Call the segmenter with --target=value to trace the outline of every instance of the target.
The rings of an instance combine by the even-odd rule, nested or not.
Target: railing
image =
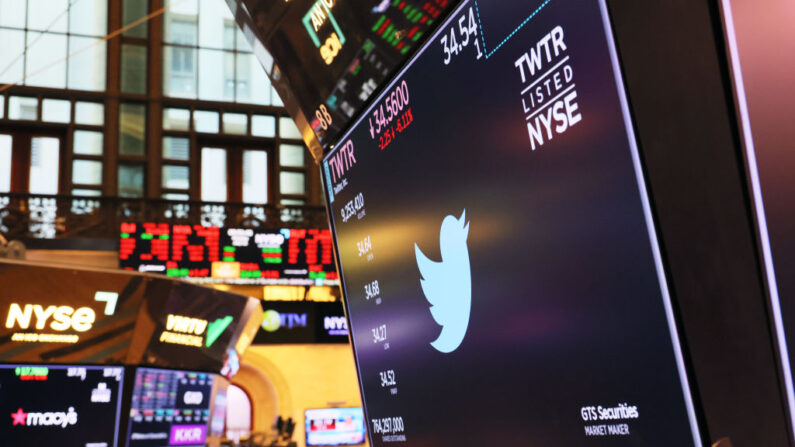
[[[271,228],[299,227],[308,228],[326,228],[328,224],[325,208],[321,206],[290,206],[219,202],[179,201],[135,198],[21,194],[17,193],[0,193],[0,232],[10,239],[37,238],[41,239],[72,238],[97,238],[114,239],[119,237],[121,222],[156,222],[180,224],[198,224],[210,226],[254,228],[264,227]]]

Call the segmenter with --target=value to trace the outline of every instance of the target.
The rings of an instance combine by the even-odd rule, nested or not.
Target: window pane
[[[57,122],[66,123],[70,122],[71,112],[71,105],[69,100],[43,99],[42,117],[43,121],[52,122]]]
[[[129,93],[137,93],[142,94],[146,93],[147,55],[146,47],[141,45],[122,44],[121,66],[121,91]]]
[[[58,138],[46,137],[33,137],[31,140],[31,158],[30,167],[29,190],[31,194],[57,194],[58,190],[60,147],[60,141]]]
[[[296,167],[303,167],[305,163],[304,158],[304,146],[283,144],[280,146],[279,161],[281,166]]]
[[[23,31],[4,29],[0,29],[0,42],[2,42],[2,51],[0,51],[0,82],[5,83],[14,83],[22,80],[24,63],[23,53],[25,48],[25,36]],[[7,4],[4,0],[0,0],[4,2],[0,4],[0,23],[4,19],[3,12],[3,7]],[[20,1],[23,9],[24,9],[24,3]],[[17,3],[19,0],[10,0]]]
[[[131,104],[121,104],[120,111],[120,132],[119,153],[123,155],[144,155],[145,151],[145,144],[144,140],[145,132],[145,106],[138,104]]]
[[[78,34],[102,37],[107,33],[107,12],[108,0],[80,0],[78,1],[70,1],[71,5],[69,13],[69,32],[72,34]],[[144,4],[147,2],[139,1]]]
[[[12,136],[0,134],[0,192],[9,192],[10,190],[11,171],[12,149]],[[4,3],[0,3],[0,7],[2,7]]]
[[[67,30],[67,14],[61,14],[66,11],[69,4],[69,0],[28,0],[27,13],[27,28],[42,31],[46,30],[65,33]]]
[[[171,1],[164,16],[165,30],[165,42],[186,45],[197,45],[198,0]]]
[[[260,204],[267,203],[268,199],[267,195],[268,175],[267,152],[263,151],[249,150],[243,151],[243,202]]]
[[[283,102],[275,88],[272,88],[271,97],[271,102],[273,106],[282,107],[284,106]]]
[[[247,122],[248,118],[246,114],[230,113],[223,113],[223,132],[230,134],[247,134]]]
[[[38,100],[35,98],[11,96],[9,99],[9,110],[8,115],[10,119],[33,120],[37,120],[38,110]]]
[[[79,124],[96,125],[104,125],[104,104],[85,102],[77,102],[75,105],[75,122]]]
[[[73,160],[72,182],[76,184],[97,185],[101,185],[102,181],[102,162],[91,160],[78,160]]]
[[[205,100],[230,101],[234,101],[234,54],[218,50],[199,49],[199,69],[201,74],[199,77],[199,99]]]
[[[283,194],[305,194],[305,176],[303,173],[289,172],[280,172],[280,192]]]
[[[227,185],[226,150],[219,148],[202,148],[201,171],[201,201],[223,202],[227,200]]]
[[[74,188],[76,189],[72,189],[72,195],[77,196],[101,196],[101,191],[97,189],[96,189]]]
[[[237,50],[241,52],[245,52],[249,53],[253,51],[249,42],[242,31],[239,27],[235,27],[236,37],[236,46]]]
[[[233,439],[247,437],[251,434],[252,416],[252,409],[251,402],[247,394],[240,387],[233,385],[229,385],[227,392],[226,432],[226,437]]]
[[[143,197],[144,172],[143,165],[120,164],[118,174],[118,193],[120,197]]]
[[[66,87],[66,68],[67,40],[65,35],[33,32],[27,32],[27,50],[25,58],[25,70],[26,76],[25,85],[44,87],[61,88]]]
[[[200,6],[199,23],[199,47],[221,48],[223,46],[228,49],[233,49],[234,42],[234,34],[232,34],[232,42],[228,42],[227,32],[227,28],[236,29],[233,17],[229,8],[224,1],[214,0],[201,0]]]
[[[166,193],[162,195],[163,199],[177,201],[187,201],[189,200],[189,196],[188,194],[178,193]]]
[[[253,54],[237,54],[237,101],[244,103],[251,103],[263,105],[271,105],[271,83],[260,63]]]
[[[16,0],[0,0],[0,26],[6,26],[20,28],[25,28],[25,18],[26,6],[24,1]]]
[[[163,87],[165,96],[189,98],[195,99],[197,88],[197,50],[194,48],[190,48],[170,46],[164,46],[163,60]]]
[[[189,189],[189,168],[186,166],[162,165],[162,187],[169,189]]]
[[[102,132],[79,130],[75,130],[73,141],[73,151],[75,154],[102,155],[103,151],[103,143],[104,135]]]
[[[124,26],[128,25],[137,20],[146,16],[148,12],[148,2],[144,0],[124,0],[122,8],[122,22]],[[124,32],[123,35],[127,36],[143,38],[147,38],[147,21],[144,22]]]
[[[280,200],[280,203],[284,205],[304,205],[306,201],[298,199],[292,199],[286,198]]]
[[[218,112],[208,111],[200,111],[198,110],[193,112],[194,122],[194,127],[197,132],[218,133],[219,129],[219,116]]]
[[[175,160],[189,160],[189,138],[167,137],[163,137],[163,158]]]
[[[72,89],[96,91],[104,91],[106,88],[106,43],[100,39],[87,37],[71,36],[69,40],[70,53],[78,52],[69,58],[68,65],[68,87]]]
[[[279,131],[280,137],[284,138],[288,138],[301,139],[301,135],[299,131],[291,118],[287,117],[281,117],[279,120]]]
[[[186,109],[181,109],[165,108],[163,112],[163,128],[167,130],[189,130],[190,111]]]
[[[251,122],[251,133],[253,136],[268,137],[275,137],[275,130],[276,126],[275,121],[275,117],[271,116],[257,115],[253,115]]]

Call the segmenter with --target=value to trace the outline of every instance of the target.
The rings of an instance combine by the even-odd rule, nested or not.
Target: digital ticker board
[[[263,230],[259,229],[207,227],[198,225],[157,223],[122,223],[119,253],[121,268],[143,272],[161,273],[171,277],[206,283],[318,285],[337,285],[337,276],[333,257],[331,235],[328,229],[289,229]]]
[[[604,0],[480,0],[461,2],[323,160],[322,171],[371,444],[375,446],[477,445],[634,446],[702,446],[639,158]]]

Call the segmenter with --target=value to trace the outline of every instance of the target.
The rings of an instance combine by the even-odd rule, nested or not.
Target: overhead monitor
[[[312,152],[318,156],[320,147],[333,143],[339,134],[364,107],[371,95],[381,87],[393,70],[406,60],[413,50],[447,13],[454,3],[450,0],[381,0],[362,3],[333,0],[292,0],[286,3],[263,0],[228,0],[229,5],[239,25],[252,44],[255,53],[265,68],[287,109],[298,125],[300,134]]]
[[[254,339],[253,344],[336,344],[347,344],[349,340],[349,332],[342,304],[338,302],[325,302],[263,301],[263,318],[259,329]]]
[[[625,94],[605,2],[573,0],[462,1],[322,161],[322,170],[371,444],[375,446],[478,445],[601,445],[698,446],[702,443]]]
[[[215,375],[208,373],[147,368],[137,368],[129,417],[127,440],[127,447],[205,446],[210,426],[212,403]]]
[[[365,426],[364,415],[361,407],[353,408],[333,408],[309,409],[305,411],[305,422],[306,446],[330,446],[363,444],[365,440]]]
[[[0,365],[0,444],[7,446],[33,445],[75,447],[117,447],[124,367],[112,366],[27,365]]]
[[[330,233],[328,229],[269,229],[227,228],[147,222],[141,223],[127,222],[121,224],[119,255],[121,268],[135,271],[156,273],[202,283],[297,285],[337,285],[337,277],[332,254]]]

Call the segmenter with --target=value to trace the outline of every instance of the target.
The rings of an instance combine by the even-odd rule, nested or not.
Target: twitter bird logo
[[[435,321],[442,326],[442,331],[436,340],[430,343],[437,350],[444,353],[450,353],[457,349],[463,341],[469,324],[471,303],[471,280],[470,263],[467,242],[469,224],[466,220],[466,209],[459,219],[450,214],[444,218],[440,232],[440,242],[441,262],[432,261],[426,257],[415,242],[415,254],[421,277],[421,285],[426,298],[431,305],[430,311]]]

